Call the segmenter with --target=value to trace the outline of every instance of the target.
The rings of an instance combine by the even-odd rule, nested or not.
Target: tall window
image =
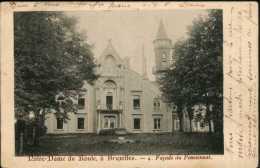
[[[153,103],[154,108],[154,112],[160,112],[160,100],[156,98],[154,100],[154,105]]]
[[[161,119],[159,118],[154,118],[154,129],[160,129],[160,125],[162,125],[160,123]]]
[[[139,118],[134,118],[134,129],[140,129],[141,128],[140,125],[141,119]]]
[[[104,92],[106,92],[106,104],[105,104],[107,109],[110,110],[114,109],[113,108],[113,95],[116,88],[116,84],[115,82],[111,80],[107,80],[104,84]],[[112,68],[114,66],[113,64]]]
[[[133,108],[136,109],[140,109],[140,96],[139,95],[135,95],[134,97],[133,95]]]
[[[63,118],[57,118],[57,129],[63,129]]]
[[[79,97],[78,100],[78,108],[80,109],[84,109],[85,107],[85,98],[83,97]]]
[[[113,96],[109,95],[110,96],[106,96],[106,103],[107,109],[112,109],[113,107]]]
[[[78,118],[78,129],[84,129],[84,118]]]

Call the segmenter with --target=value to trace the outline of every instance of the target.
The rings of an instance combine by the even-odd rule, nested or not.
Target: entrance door
[[[108,129],[112,129],[117,127],[116,118],[115,116],[106,116],[104,117],[103,128]]]

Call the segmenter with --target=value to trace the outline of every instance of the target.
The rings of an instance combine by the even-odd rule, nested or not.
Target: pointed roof
[[[156,39],[168,39],[168,38],[164,25],[162,20],[160,20],[159,28],[156,36]]]
[[[119,56],[112,43],[112,40],[110,39],[109,38],[107,46],[102,53],[100,58],[101,62],[103,60],[105,56],[110,55],[114,56],[117,60],[121,60],[121,58]]]
[[[118,55],[112,43],[112,40],[110,39],[109,38],[107,46],[104,51],[103,54],[107,55],[110,54],[115,56],[119,56]]]

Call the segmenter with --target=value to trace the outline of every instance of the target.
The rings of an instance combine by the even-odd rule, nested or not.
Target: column
[[[97,129],[99,133],[100,129],[100,111],[98,111],[98,129]]]
[[[119,113],[119,121],[118,128],[121,128],[121,113]]]

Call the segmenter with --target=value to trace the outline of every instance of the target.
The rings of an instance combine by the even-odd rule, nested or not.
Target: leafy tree
[[[208,18],[204,19],[201,18],[195,22],[190,33],[190,39],[192,44],[195,44],[194,52],[194,56],[196,60],[194,63],[193,69],[191,69],[193,75],[189,77],[189,83],[194,83],[193,88],[199,91],[196,97],[196,101],[204,103],[206,106],[206,122],[210,123],[210,119],[214,121],[214,123],[217,127],[216,131],[221,132],[220,128],[223,122],[223,111],[222,107],[223,103],[223,64],[222,60],[223,56],[223,35],[222,10],[210,10],[209,13]],[[215,111],[211,111],[210,108],[213,104],[214,110]],[[209,123],[210,131],[212,131],[211,125]]]
[[[163,87],[161,87],[161,91],[162,90],[164,94],[163,96],[170,102],[175,103],[173,104],[177,107],[176,110],[180,123],[180,131],[183,131],[183,119],[182,121],[183,113],[184,101],[185,97],[181,94],[181,86],[178,82],[177,84],[176,78],[173,78],[171,77],[175,75],[174,71],[168,71],[161,77],[160,81],[163,81]],[[174,85],[176,87],[171,87]],[[177,93],[175,94],[170,94],[172,93]]]
[[[84,81],[93,82],[97,77],[94,73],[94,67],[95,67],[93,54],[91,51],[91,46],[83,39],[81,34],[76,31],[75,26],[77,22],[75,18],[71,18],[60,12],[16,12],[14,15],[14,40],[15,78],[15,108],[16,116],[18,115],[26,116],[29,111],[33,111],[37,119],[40,113],[44,114],[52,109],[60,112],[60,104],[56,101],[55,96],[61,92],[65,94],[66,100],[63,105],[64,111],[64,117],[66,117],[66,112],[73,110],[73,106],[72,99],[66,95],[75,95],[81,88]]]
[[[210,10],[207,17],[200,17],[194,21],[189,30],[187,39],[177,42],[174,47],[174,55],[176,58],[176,64],[172,66],[161,80],[161,87],[164,94],[168,99],[169,101],[179,105],[187,107],[190,120],[193,118],[191,107],[198,103],[202,103],[206,105],[207,109],[206,118],[206,122],[210,123],[210,119],[214,121],[215,127],[217,132],[221,132],[223,120],[223,108],[222,110],[223,100],[222,96],[223,88],[223,69],[222,65],[223,47],[222,11],[218,10]],[[182,116],[183,110],[178,112],[179,116]],[[209,110],[212,105],[214,110]],[[211,126],[209,123],[210,130],[211,132]]]

